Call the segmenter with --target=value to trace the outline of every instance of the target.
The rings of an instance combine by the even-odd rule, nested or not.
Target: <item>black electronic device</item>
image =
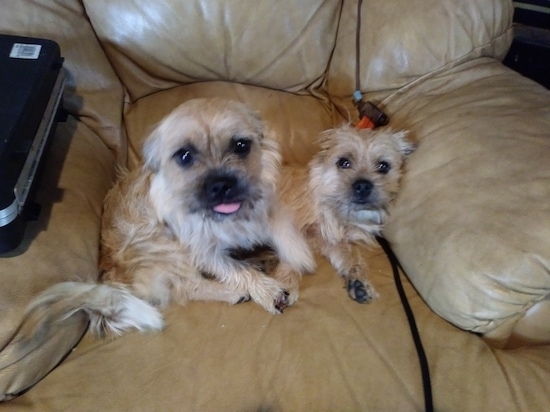
[[[36,206],[32,199],[40,172],[40,167],[50,140],[55,131],[61,105],[64,82],[63,61],[58,44],[52,40],[6,35],[0,35],[0,254],[15,249],[23,239],[27,220],[31,215],[36,214]]]

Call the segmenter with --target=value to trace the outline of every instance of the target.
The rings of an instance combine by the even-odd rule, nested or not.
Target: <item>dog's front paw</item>
[[[258,284],[254,285],[254,288],[249,291],[253,300],[260,305],[267,311],[273,314],[278,314],[282,313],[284,309],[291,305],[293,302],[290,298],[289,292],[288,292],[275,280],[265,276]]]
[[[298,300],[299,292],[299,284],[301,276],[299,272],[297,272],[287,264],[281,263],[276,269],[273,274],[273,278],[277,280],[286,294],[286,298],[285,307],[291,306]]]
[[[354,300],[359,303],[369,303],[373,300],[378,297],[378,293],[374,289],[368,282],[364,283],[364,282],[358,279],[348,279],[347,284],[347,288],[349,296]]]

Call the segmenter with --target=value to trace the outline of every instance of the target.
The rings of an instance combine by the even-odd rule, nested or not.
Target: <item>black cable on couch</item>
[[[425,409],[426,412],[430,412],[434,411],[433,404],[431,381],[428,362],[423,346],[413,312],[410,306],[401,281],[399,269],[405,273],[399,261],[393,252],[387,240],[377,235],[376,239],[385,252],[392,267],[395,284],[404,310],[406,315],[419,360],[421,371],[423,386]]]

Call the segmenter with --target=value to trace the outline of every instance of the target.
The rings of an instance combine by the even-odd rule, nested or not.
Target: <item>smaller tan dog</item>
[[[357,249],[352,246],[359,241],[372,246],[386,219],[388,205],[398,191],[404,158],[414,150],[414,145],[406,139],[407,132],[359,130],[346,126],[323,132],[320,137],[321,150],[310,162],[308,167],[285,167],[283,171],[282,199],[295,213],[297,222],[315,250],[325,256],[344,280],[350,297],[360,303],[367,303],[378,296],[368,279],[368,268]]]

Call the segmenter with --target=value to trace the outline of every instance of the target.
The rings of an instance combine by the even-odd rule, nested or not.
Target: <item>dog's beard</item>
[[[385,221],[387,215],[386,208],[364,208],[351,210],[348,216],[348,221],[355,223],[368,223],[378,225],[382,225]]]
[[[339,194],[325,196],[320,199],[321,209],[331,211],[342,221],[352,223],[370,223],[380,225],[383,223],[387,214],[387,203],[381,202],[378,194],[371,194],[366,201],[358,202],[355,200],[353,194],[347,193]]]

